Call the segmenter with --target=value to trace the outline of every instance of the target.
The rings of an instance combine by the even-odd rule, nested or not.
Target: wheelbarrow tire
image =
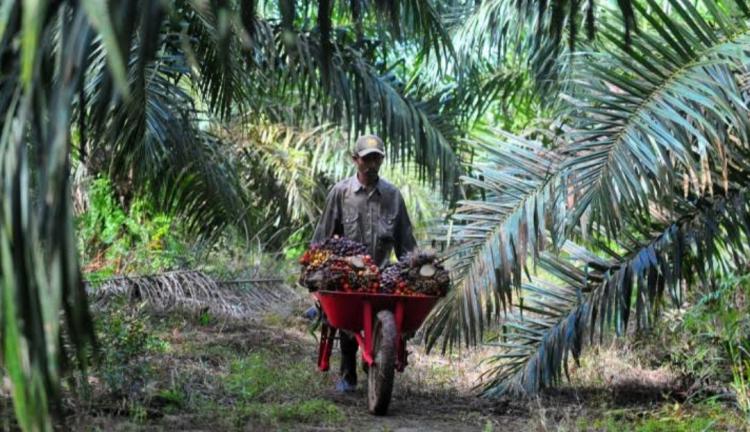
[[[370,413],[376,415],[386,415],[393,390],[396,355],[396,327],[393,315],[390,311],[385,310],[378,313],[374,325],[373,338],[373,365],[369,367],[368,378],[368,408]]]

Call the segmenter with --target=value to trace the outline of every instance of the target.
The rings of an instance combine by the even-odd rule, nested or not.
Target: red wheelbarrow
[[[353,334],[360,348],[363,361],[368,367],[368,408],[371,413],[377,415],[386,415],[391,397],[395,370],[402,372],[407,365],[406,340],[416,332],[439,298],[431,296],[408,296],[388,294],[349,292],[320,291],[313,293],[318,300],[327,318],[321,326],[321,334],[318,357],[318,367],[320,371],[328,371],[336,330],[344,330]]]

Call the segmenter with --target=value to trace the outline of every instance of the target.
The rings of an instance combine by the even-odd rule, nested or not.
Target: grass
[[[260,350],[232,361],[229,372],[222,380],[226,393],[237,399],[235,405],[228,414],[233,420],[234,426],[241,426],[250,420],[272,426],[288,423],[338,424],[344,419],[343,411],[332,402],[318,398],[308,398],[322,390],[327,384],[326,378],[307,363],[293,362],[279,364],[279,359],[284,356],[269,350]]]
[[[559,393],[551,392],[530,411],[537,431],[594,431],[617,432],[621,431],[642,432],[683,432],[725,430],[749,430],[750,426],[746,422],[740,410],[728,403],[706,398],[693,398],[681,404],[686,391],[678,372],[660,362],[650,363],[647,351],[620,341],[615,341],[594,348],[584,354],[579,367],[571,365],[571,381],[566,390]]]
[[[186,396],[184,392],[180,389],[176,388],[171,388],[158,391],[157,395],[165,404],[165,411],[175,411],[184,406],[186,402]]]
[[[204,430],[264,427],[269,430],[295,429],[294,424],[337,426],[345,419],[344,411],[330,397],[331,382],[328,375],[318,372],[308,348],[311,342],[283,333],[289,326],[278,326],[281,317],[274,317],[264,325],[220,322],[208,313],[187,316],[177,313],[148,314],[142,307],[116,304],[97,315],[97,326],[103,346],[103,360],[90,372],[91,393],[75,405],[75,417],[69,423],[85,430],[139,429],[143,427],[153,427],[170,430],[189,428]]]
[[[597,418],[580,419],[577,423],[578,430],[591,430],[611,432],[627,431],[640,432],[692,432],[722,430],[744,430],[748,427],[740,416],[723,406],[711,401],[706,401],[695,404],[667,404],[657,409],[650,411],[641,411],[629,409],[610,410]]]
[[[261,348],[249,341],[241,339],[241,333],[231,339],[211,338],[204,340],[195,340],[191,334],[180,335],[184,340],[175,351],[179,357],[193,364],[198,375],[204,375],[196,382],[195,376],[179,376],[173,379],[172,386],[159,391],[158,398],[164,412],[169,414],[196,413],[199,417],[196,421],[200,423],[216,425],[231,429],[244,427],[249,424],[256,426],[264,425],[271,429],[284,429],[293,424],[335,425],[344,420],[344,413],[335,404],[319,397],[330,385],[325,375],[318,372],[310,361],[300,361],[295,352],[285,352],[271,348],[273,341]],[[204,381],[206,386],[197,391],[190,390]]]
[[[294,423],[335,425],[344,421],[345,417],[342,409],[332,402],[321,399],[313,399],[309,400],[286,403],[252,403],[241,406],[237,411],[243,420],[258,420],[266,424],[277,426],[284,423]]]
[[[231,363],[230,372],[223,380],[228,393],[244,401],[283,401],[292,398],[300,397],[301,398],[324,385],[322,377],[309,363],[295,363],[279,364],[278,360],[281,356],[267,350],[262,350],[236,359]]]

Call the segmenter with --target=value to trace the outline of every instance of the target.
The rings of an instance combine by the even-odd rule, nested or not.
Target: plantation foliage
[[[184,238],[211,246],[227,236],[269,251],[302,251],[318,216],[327,187],[348,174],[348,143],[363,132],[377,133],[386,140],[391,179],[403,190],[423,245],[435,244],[447,257],[454,287],[424,324],[426,345],[444,350],[487,343],[496,347],[482,385],[485,396],[532,394],[560,383],[569,363],[608,333],[648,330],[666,312],[717,290],[729,276],[747,273],[750,232],[750,76],[750,10],[744,0],[606,0],[355,1],[28,1],[16,0],[0,4],[0,187],[4,203],[0,209],[0,363],[11,382],[15,414],[23,430],[49,430],[60,407],[60,382],[72,365],[85,369],[96,344],[79,262],[102,275],[186,267]],[[746,346],[731,341],[730,356],[737,388],[746,388],[748,356]],[[84,191],[89,203],[78,208],[79,175],[92,181]],[[742,323],[735,316],[721,322]]]

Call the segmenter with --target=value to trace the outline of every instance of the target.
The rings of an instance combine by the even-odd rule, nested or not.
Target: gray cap
[[[374,153],[378,153],[385,156],[384,145],[382,139],[375,135],[365,135],[358,138],[355,145],[355,152],[359,157],[363,157],[369,154]]]

